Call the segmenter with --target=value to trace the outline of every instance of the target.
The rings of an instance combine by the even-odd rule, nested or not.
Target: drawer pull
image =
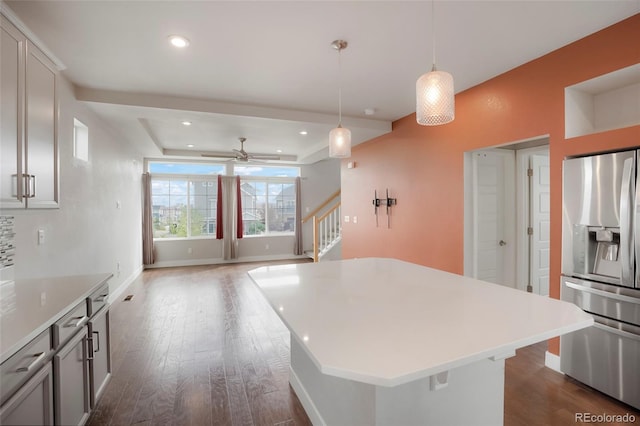
[[[21,367],[16,370],[18,372],[28,372],[32,370],[36,365],[46,357],[46,352],[41,352],[41,353],[34,355],[35,359],[29,365],[25,367]]]
[[[66,323],[64,325],[65,328],[76,328],[81,326],[89,318],[86,316],[83,316],[79,317],[74,317],[72,318]]]
[[[94,301],[97,302],[105,302],[109,295],[107,294],[103,294],[95,298]]]

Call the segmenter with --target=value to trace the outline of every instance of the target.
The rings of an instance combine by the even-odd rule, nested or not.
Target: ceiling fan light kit
[[[346,158],[351,156],[351,134],[350,130],[342,127],[341,122],[341,85],[339,80],[338,91],[338,101],[339,119],[338,126],[330,131],[329,138],[329,156],[333,158]],[[341,63],[340,58],[341,51],[349,45],[346,40],[336,40],[331,43],[332,47],[338,51],[339,79],[340,81],[341,73]]]
[[[422,75],[416,82],[416,120],[418,124],[428,126],[434,126],[448,123],[454,120],[455,116],[455,97],[453,77],[449,73],[436,70],[436,63],[435,29],[434,8],[434,3],[432,0],[431,7],[432,11],[431,16],[432,20],[433,64],[431,72]]]

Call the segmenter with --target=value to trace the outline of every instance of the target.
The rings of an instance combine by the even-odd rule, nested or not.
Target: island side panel
[[[401,424],[452,425],[471,424],[503,425],[504,379],[504,360],[484,360],[449,371],[447,387],[432,391],[430,377],[394,387],[377,386],[327,375],[320,372],[298,340],[291,337],[291,384],[314,425],[332,425],[363,424],[381,426],[389,426]]]
[[[290,382],[313,424],[316,426],[325,425],[375,425],[375,386],[323,374],[316,366],[296,338],[291,336],[291,373]]]
[[[437,390],[431,390],[431,376],[394,387],[376,387],[376,425],[415,425],[413,424],[447,426],[470,425],[502,425],[504,413],[504,358],[496,361],[486,359],[448,371],[447,385]]]

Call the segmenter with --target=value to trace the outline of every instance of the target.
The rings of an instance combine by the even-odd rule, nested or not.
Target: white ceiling
[[[159,157],[163,149],[187,150],[187,144],[195,144],[194,150],[227,152],[238,147],[238,137],[247,137],[245,149],[251,153],[272,154],[278,149],[302,162],[312,162],[327,156],[328,133],[337,123],[339,74],[342,82],[343,125],[352,131],[354,145],[390,131],[392,121],[415,112],[415,80],[432,67],[432,3],[419,1],[225,1],[6,1],[5,3],[64,66],[63,74],[78,87],[76,96],[87,103],[148,156]],[[453,74],[457,93],[639,12],[640,0],[540,1],[446,1],[434,2],[437,67]],[[349,47],[342,52],[342,72],[338,74],[338,54],[329,44],[338,37],[348,41]],[[167,36],[178,33],[190,39],[190,47],[179,50],[169,45]],[[189,128],[180,124],[184,119],[194,122]],[[375,109],[375,115],[364,115],[367,108]]]

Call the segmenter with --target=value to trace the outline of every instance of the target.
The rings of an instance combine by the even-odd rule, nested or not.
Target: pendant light
[[[351,156],[351,134],[350,130],[342,127],[341,122],[341,83],[340,79],[341,75],[341,51],[347,47],[348,43],[343,40],[336,40],[331,43],[332,47],[338,51],[339,81],[338,95],[339,101],[339,119],[338,126],[330,131],[329,138],[329,156],[333,158],[346,158]]]
[[[436,69],[435,27],[434,10],[434,1],[432,1],[432,11],[431,15],[432,23],[433,63],[431,72],[422,75],[416,82],[416,119],[418,124],[428,126],[434,126],[448,123],[454,120],[455,112],[454,83],[451,74]]]

